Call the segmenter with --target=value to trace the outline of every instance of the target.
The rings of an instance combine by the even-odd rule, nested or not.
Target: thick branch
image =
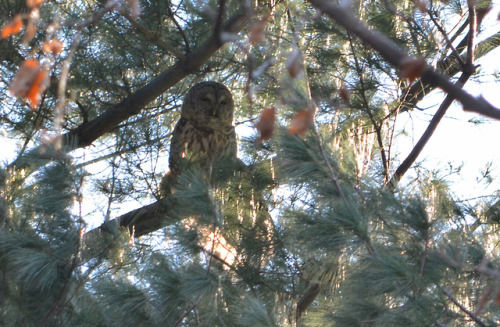
[[[403,103],[403,111],[411,109],[430,92],[434,89],[434,86],[427,84],[422,84],[422,80],[419,80],[411,86],[407,91],[403,92],[404,95],[400,98],[400,102]],[[500,30],[498,32],[478,44],[475,48],[475,56],[477,60],[500,46]],[[459,72],[462,67],[458,62],[453,54],[450,54],[449,56],[437,63],[437,65],[441,70],[450,76],[453,76]],[[456,48],[458,52],[463,51],[466,47],[467,42],[469,38],[469,34],[467,34],[459,45]],[[462,56],[463,62],[466,56]]]
[[[168,208],[171,206],[168,197],[153,203],[131,211],[114,219],[104,223],[99,227],[88,232],[86,237],[92,237],[102,232],[111,232],[119,230],[119,228],[129,228],[134,237],[139,237],[148,234],[161,228],[172,224],[176,221],[168,215]]]
[[[164,92],[190,74],[194,72],[220,48],[223,44],[220,40],[220,36],[214,33],[211,37],[198,48],[186,55],[186,59],[182,61],[180,60],[167,70],[163,72],[146,85],[129,96],[122,101],[91,121],[83,123],[78,127],[63,136],[63,147],[66,152],[90,145],[94,141],[101,136],[113,130],[118,124],[139,113],[146,105],[154,100]],[[222,30],[226,33],[236,33],[242,29],[249,19],[249,13],[245,10],[240,10],[225,23]],[[18,168],[24,168],[33,167],[35,164],[32,159],[42,156],[46,149],[45,145],[32,150],[25,155],[17,159],[11,166]]]
[[[379,53],[387,61],[395,68],[400,68],[404,63],[413,60],[410,56],[391,40],[379,32],[370,28],[365,24],[353,16],[350,10],[341,6],[322,0],[309,0],[312,4],[340,24],[353,33]],[[424,83],[442,89],[455,99],[462,103],[464,110],[475,112],[491,118],[500,119],[500,110],[489,103],[482,97],[477,98],[464,91],[458,86],[453,84],[448,77],[435,70],[430,65],[425,65],[421,78]]]
[[[448,95],[441,104],[438,110],[434,115],[426,129],[410,153],[405,159],[399,166],[394,174],[388,183],[389,187],[395,187],[404,175],[413,164],[416,160],[427,143],[430,139],[447,110],[453,102],[453,97],[450,95]],[[463,74],[457,83],[459,85],[463,85],[468,79],[470,75]]]
[[[450,93],[441,104],[425,131],[415,146],[410,153],[397,169],[390,181],[388,182],[389,187],[395,187],[402,177],[414,163],[427,143],[430,139],[447,110],[452,105],[454,98]],[[474,35],[476,28],[475,10],[473,6],[469,6],[469,21],[471,21],[467,45],[467,51],[466,62],[461,61],[461,65],[463,72],[456,84],[457,86],[462,88],[465,83],[467,82],[474,72],[473,60],[474,58]]]

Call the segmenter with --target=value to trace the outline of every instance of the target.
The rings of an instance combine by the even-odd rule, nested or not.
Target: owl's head
[[[190,89],[185,97],[182,107],[181,116],[186,119],[204,126],[215,128],[221,125],[225,126],[232,125],[234,116],[234,104],[231,93],[227,87],[220,83],[214,82],[202,82],[195,85]]]

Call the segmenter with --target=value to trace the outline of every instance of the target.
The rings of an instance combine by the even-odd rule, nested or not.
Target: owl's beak
[[[216,108],[214,108],[212,114],[215,118],[217,111],[216,113]]]

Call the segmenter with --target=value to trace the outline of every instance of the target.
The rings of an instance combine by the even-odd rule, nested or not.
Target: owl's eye
[[[228,102],[224,100],[219,103],[222,105],[226,105],[227,103]]]
[[[210,103],[211,101],[211,99],[207,97],[203,97],[202,99],[201,97],[201,101],[206,103]]]

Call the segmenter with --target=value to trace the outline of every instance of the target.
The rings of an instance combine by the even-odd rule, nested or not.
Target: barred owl
[[[234,104],[231,93],[227,87],[217,82],[201,82],[192,87],[188,92],[182,105],[181,116],[175,127],[172,136],[169,157],[169,166],[170,170],[169,181],[170,187],[175,184],[177,177],[189,160],[201,154],[201,165],[211,164],[214,160],[225,159],[236,159],[237,143],[233,124],[234,112]]]

